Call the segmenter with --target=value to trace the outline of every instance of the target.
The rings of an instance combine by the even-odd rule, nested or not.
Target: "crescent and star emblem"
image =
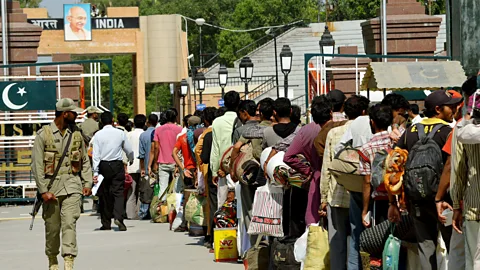
[[[28,102],[23,103],[25,104],[20,105],[14,104],[9,98],[9,92],[12,87],[18,83],[11,83],[13,84],[9,84],[3,91],[2,95],[2,99],[5,105],[9,108],[13,110],[19,110],[25,107],[28,103]],[[27,93],[25,90],[25,87],[22,88],[18,87],[19,92],[18,90],[17,94],[20,94],[23,98],[23,95]]]

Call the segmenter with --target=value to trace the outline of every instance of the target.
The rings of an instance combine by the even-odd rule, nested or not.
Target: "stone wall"
[[[451,24],[452,28],[450,32],[451,48],[451,54],[454,60],[460,60],[467,74],[468,75],[476,75],[480,68],[480,2],[477,0],[450,0],[448,3],[451,16]]]

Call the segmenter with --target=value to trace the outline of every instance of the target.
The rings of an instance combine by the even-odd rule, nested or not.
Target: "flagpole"
[[[4,81],[7,81],[8,68],[4,66],[8,64],[8,46],[7,41],[8,43],[7,23],[7,7],[6,0],[1,0],[1,5],[2,29],[2,49],[3,63],[4,67],[3,69],[4,77]]]

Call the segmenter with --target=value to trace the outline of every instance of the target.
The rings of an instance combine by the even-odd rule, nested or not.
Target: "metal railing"
[[[254,85],[258,85],[264,83],[264,82],[269,80],[273,76],[253,76],[251,82],[250,80],[249,84]],[[244,82],[239,78],[241,77],[229,77],[227,87],[230,86],[235,86],[244,85]],[[207,78],[206,81],[206,87],[219,87],[219,79],[217,78]]]
[[[366,68],[359,66],[358,59],[366,58],[375,59],[395,59],[396,62],[400,59],[404,59],[408,61],[447,61],[451,60],[451,57],[445,56],[426,56],[404,55],[388,55],[368,54],[364,55],[344,54],[332,54],[310,53],[305,53],[304,58],[305,78],[304,76],[305,86],[305,93],[304,97],[305,101],[305,109],[308,110],[309,102],[311,102],[312,98],[317,95],[326,93],[329,88],[327,85],[327,72],[351,70],[355,73],[356,86],[355,93],[358,93],[361,80]],[[331,57],[340,58],[349,58],[354,59],[353,67],[332,68],[327,66],[327,62],[323,61],[324,57],[333,58]],[[316,65],[310,66],[310,61],[314,62],[312,58],[316,58]],[[313,78],[310,75],[313,70],[317,78]],[[313,87],[309,84],[314,84]]]
[[[270,91],[275,88],[276,88],[275,77],[276,76],[269,76],[269,79],[265,81],[261,84],[255,88],[251,91],[250,91],[248,95],[248,99],[253,100],[266,93]],[[242,94],[241,99],[245,99],[245,95],[243,95]]]

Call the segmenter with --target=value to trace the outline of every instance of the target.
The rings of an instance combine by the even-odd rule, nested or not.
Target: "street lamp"
[[[288,75],[291,71],[292,65],[292,60],[293,54],[290,49],[289,45],[284,45],[280,54],[281,69],[283,74],[284,74],[284,97],[288,99]]]
[[[204,67],[203,66],[203,62],[202,47],[202,26],[204,25],[205,21],[205,19],[201,18],[199,18],[195,20],[196,23],[199,27],[199,45],[200,59],[199,57],[200,63],[200,68]]]
[[[319,42],[321,54],[334,54],[335,42],[329,30],[327,25],[326,24],[325,29],[325,30],[321,37],[321,39]],[[332,57],[330,56],[324,56],[322,61],[327,61],[332,59]]]
[[[185,98],[188,93],[189,85],[186,79],[182,79],[181,83],[180,92],[180,96],[182,97],[183,101],[183,116],[185,116],[186,115],[185,110]]]
[[[252,78],[254,65],[252,61],[251,61],[249,57],[243,57],[239,65],[239,71],[241,80],[245,83],[245,99],[248,99],[248,83]]]
[[[174,83],[170,83],[170,91],[172,98],[172,106],[174,106],[174,99],[175,87]]]
[[[200,104],[202,104],[202,93],[205,89],[205,77],[203,73],[204,72],[198,72],[196,75],[195,79],[198,92],[199,92]]]
[[[226,87],[228,79],[228,71],[225,65],[221,65],[219,69],[218,74],[219,84],[222,90],[221,98],[223,99],[225,94],[224,89]]]

